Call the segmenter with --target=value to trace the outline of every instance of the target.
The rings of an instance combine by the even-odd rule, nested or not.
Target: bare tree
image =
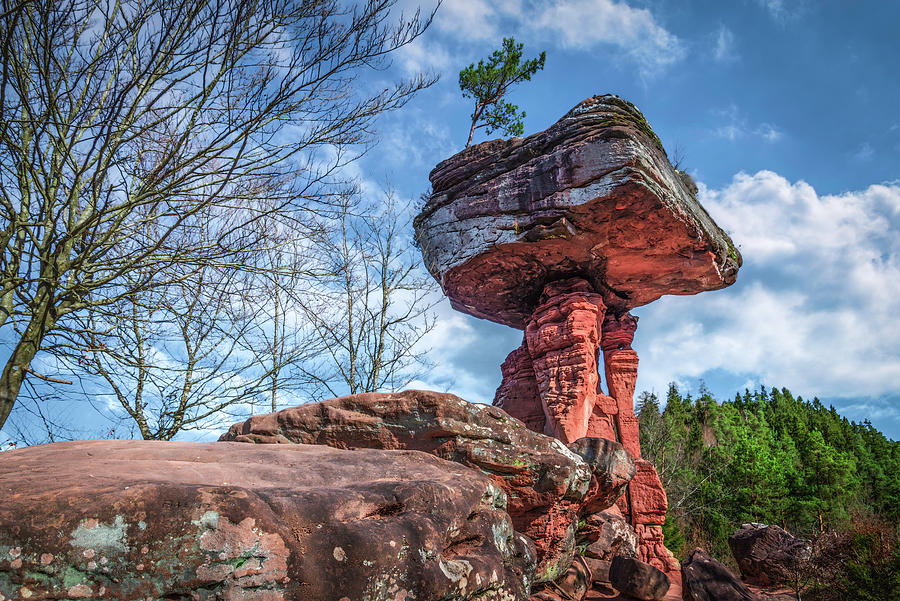
[[[336,218],[335,236],[321,250],[321,258],[332,276],[317,281],[317,286],[301,299],[301,308],[315,339],[320,359],[303,363],[303,372],[316,386],[311,392],[313,397],[335,396],[388,389],[400,389],[417,377],[428,364],[424,349],[419,347],[423,338],[434,326],[433,302],[434,281],[421,270],[419,257],[414,256],[408,236],[411,217],[409,204],[399,204],[392,191],[388,190],[385,201],[376,213],[355,214],[355,200],[348,195]]]
[[[318,340],[307,326],[299,298],[308,293],[315,282],[329,276],[326,267],[315,260],[316,249],[327,240],[328,233],[320,227],[298,236],[296,229],[279,227],[277,223],[260,222],[269,243],[256,257],[257,269],[248,292],[255,309],[253,328],[241,338],[247,352],[253,356],[258,369],[264,374],[258,388],[259,395],[265,395],[273,412],[286,401],[305,399],[304,393],[312,382],[298,366],[312,360],[319,355]]]
[[[135,424],[144,439],[169,440],[182,430],[204,428],[227,416],[227,410],[256,400],[258,383],[266,376],[257,368],[254,358],[244,353],[240,341],[253,326],[256,310],[246,291],[251,281],[250,273],[232,263],[223,265],[207,263],[183,266],[179,277],[165,286],[150,286],[143,290],[135,290],[112,305],[91,313],[91,345],[77,356],[78,369],[101,378],[106,383],[106,392],[99,397],[110,396]],[[218,226],[212,218],[193,232],[200,237],[213,237]],[[154,275],[135,272],[125,277],[152,282]]]
[[[0,331],[12,350],[0,377],[0,428],[5,422],[27,376],[54,380],[33,370],[32,361],[40,351],[71,353],[80,345],[93,354],[88,345],[106,325],[92,316],[122,302],[147,311],[147,294],[169,299],[168,287],[181,284],[187,300],[197,284],[210,285],[203,269],[227,267],[246,249],[246,236],[234,235],[265,216],[274,216],[302,227],[315,202],[328,199],[328,182],[345,155],[339,149],[371,142],[375,117],[400,106],[434,79],[421,76],[380,87],[377,93],[363,94],[353,82],[366,70],[385,65],[391,51],[417,38],[431,20],[418,14],[391,16],[396,0],[369,0],[348,8],[336,0],[0,0],[0,258]],[[212,236],[188,236],[204,213],[218,220]],[[259,187],[266,188],[265,202],[260,202]]]

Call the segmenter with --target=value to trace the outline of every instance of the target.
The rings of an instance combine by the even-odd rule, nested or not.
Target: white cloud
[[[724,122],[711,131],[714,136],[731,141],[735,141],[749,137],[757,137],[767,142],[775,142],[783,137],[783,132],[771,123],[763,122],[755,125],[751,124],[736,105],[732,104],[728,107],[713,112]]]
[[[499,37],[499,21],[505,15],[513,15],[521,12],[521,2],[513,1],[496,3],[489,0],[450,0],[442,3],[436,22],[438,28],[461,38],[471,40],[497,41]]]
[[[816,7],[815,3],[811,4],[806,0],[757,0],[757,4],[767,11],[772,18],[777,21],[783,23],[790,20],[794,20],[806,14],[810,9]]]
[[[406,76],[414,76],[420,73],[439,73],[456,65],[457,59],[443,46],[428,38],[420,37],[411,43],[404,46],[396,51],[396,59],[402,66]]]
[[[564,48],[587,49],[600,44],[610,44],[619,47],[638,67],[643,76],[653,75],[670,65],[681,60],[685,54],[684,46],[680,39],[658,24],[649,10],[633,8],[624,3],[611,0],[571,0],[565,1],[548,2],[531,22],[531,26],[537,33],[546,35],[553,40],[558,40]]]
[[[804,181],[792,183],[774,172],[762,171],[754,175],[738,174],[729,186],[717,191],[701,187],[701,202],[739,246],[746,262],[734,288],[690,297],[667,297],[639,311],[642,317],[638,340],[642,366],[638,390],[664,391],[667,381],[700,377],[716,369],[736,375],[753,374],[763,382],[822,397],[854,397],[892,394],[900,377],[900,184],[874,185],[866,189],[837,195],[820,195]]]
[[[858,146],[856,150],[853,152],[852,157],[859,161],[868,161],[873,157],[874,153],[874,149],[869,142],[864,142]]]
[[[734,47],[735,41],[733,32],[724,25],[720,25],[718,32],[716,33],[713,51],[713,57],[716,62],[724,63],[736,61],[738,57]]]
[[[641,77],[651,77],[683,59],[686,53],[684,42],[660,25],[649,10],[631,7],[626,3],[613,0],[508,0],[496,3],[485,0],[448,0],[441,5],[434,25],[441,31],[452,34],[454,39],[472,42],[489,42],[496,48],[503,36],[513,34],[518,39],[531,43],[552,44],[565,49],[590,50],[602,45],[613,47],[619,56],[636,65]]]

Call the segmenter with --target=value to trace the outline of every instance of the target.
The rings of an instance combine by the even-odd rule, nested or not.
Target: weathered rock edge
[[[98,440],[44,445],[3,453],[0,471],[0,599],[110,598],[115,599],[240,599],[244,601],[316,601],[345,598],[355,601],[393,601],[398,598],[507,601],[527,598],[536,555],[532,543],[514,531],[505,507],[505,494],[478,471],[418,451],[345,451],[322,446]]]
[[[365,393],[292,407],[275,413],[255,416],[232,427],[220,440],[259,443],[289,443],[320,444],[340,448],[412,449],[426,452],[477,469],[488,476],[508,497],[508,512],[517,531],[532,538],[537,548],[536,582],[554,581],[567,571],[575,554],[575,532],[579,518],[586,507],[608,507],[614,502],[635,472],[633,461],[619,444],[612,442],[592,446],[590,439],[585,439],[574,453],[556,439],[530,431],[523,423],[495,407],[468,402],[452,394],[413,390],[396,393]],[[607,460],[596,455],[601,448],[612,454]],[[589,464],[580,456],[593,449]]]
[[[657,137],[635,105],[612,95],[601,95],[582,101],[552,127],[528,137],[489,141],[467,149],[439,164],[431,173],[432,196],[413,223],[426,266],[440,284],[455,309],[523,330],[547,282],[572,277],[585,277],[617,314],[655,300],[664,294],[692,294],[733,284],[742,259],[730,239],[714,222],[695,198],[693,185],[671,166]]]

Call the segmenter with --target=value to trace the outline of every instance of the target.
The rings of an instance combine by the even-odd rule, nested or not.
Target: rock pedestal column
[[[600,343],[600,332],[606,309],[601,295],[594,293],[589,283],[581,278],[550,283],[544,289],[541,302],[526,325],[525,339],[532,362],[534,374],[546,419],[544,433],[557,438],[568,444],[587,435],[589,419],[595,403],[599,382],[597,349]]]
[[[589,436],[617,441],[635,458],[638,471],[617,504],[640,538],[638,557],[666,573],[674,584],[673,591],[680,590],[680,565],[663,543],[662,527],[667,509],[667,497],[654,466],[640,457],[639,424],[633,406],[639,356],[631,347],[638,320],[629,313],[609,313],[602,298],[584,279],[574,278],[548,284],[544,289],[540,302],[527,323],[523,344],[509,355],[502,366],[503,380],[495,395],[494,404],[526,423],[530,429],[555,437],[568,444],[584,436]],[[598,355],[602,351],[609,395],[603,393],[598,368]]]
[[[609,313],[603,323],[601,345],[610,396],[615,400],[616,410],[614,417],[618,438],[629,453],[636,458],[637,473],[629,484],[626,496],[620,499],[620,508],[634,527],[640,540],[638,551],[639,558],[666,573],[673,583],[680,583],[680,565],[670,551],[664,546],[662,528],[667,510],[666,494],[655,468],[650,462],[640,459],[639,421],[634,412],[634,395],[637,375],[638,359],[637,353],[631,348],[638,319],[627,313],[616,315]]]
[[[496,391],[493,404],[502,408],[510,415],[520,420],[532,431],[541,433],[545,431],[546,416],[544,411],[531,357],[528,350],[527,341],[523,338],[522,346],[511,352],[501,366],[502,380],[500,387]]]
[[[637,324],[637,318],[625,313],[620,315],[608,314],[603,322],[601,347],[603,352],[607,383],[609,394],[615,401],[616,409],[614,417],[618,440],[634,458],[640,458],[640,450],[638,420],[634,413],[633,402],[637,375],[638,359],[637,353],[631,348]]]

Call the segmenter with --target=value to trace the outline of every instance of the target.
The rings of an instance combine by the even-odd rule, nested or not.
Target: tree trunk
[[[0,429],[4,425],[14,405],[22,384],[33,359],[40,347],[43,337],[54,325],[55,320],[50,315],[49,299],[37,314],[33,316],[7,362],[0,377]]]

